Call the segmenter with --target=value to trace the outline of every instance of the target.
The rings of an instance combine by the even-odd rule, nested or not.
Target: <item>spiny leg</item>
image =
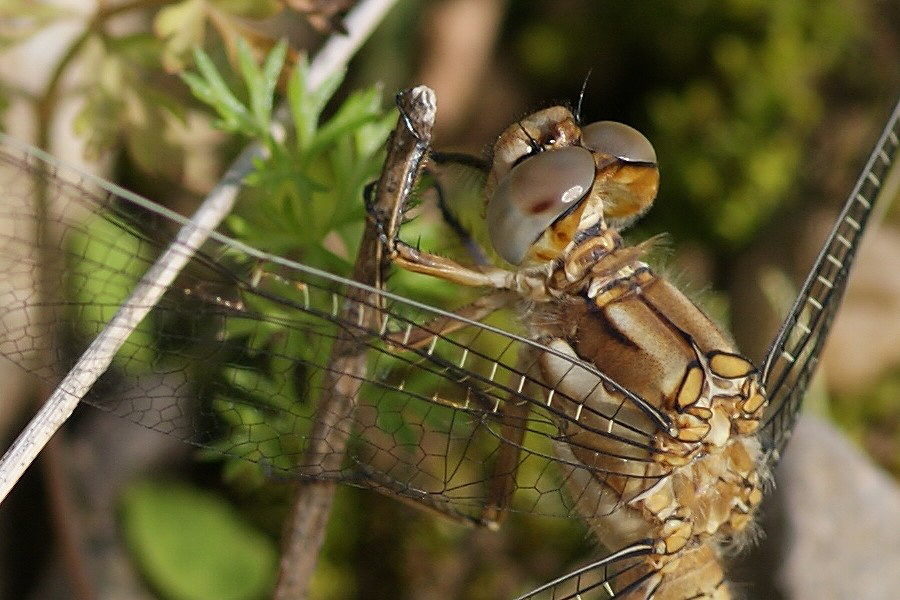
[[[458,284],[473,287],[485,287],[503,290],[516,290],[519,286],[515,272],[497,267],[489,266],[468,267],[448,258],[419,250],[398,239],[394,238],[386,240],[388,255],[393,264],[409,271],[431,276]]]
[[[505,516],[512,496],[516,488],[516,478],[530,407],[529,403],[511,396],[502,404],[500,433],[501,445],[493,466],[487,500],[480,523],[492,530],[497,529]],[[519,364],[525,363],[520,357]]]
[[[369,217],[381,231],[382,243],[388,259],[395,265],[410,271],[436,277],[462,285],[473,287],[485,287],[508,290],[516,288],[516,272],[492,266],[465,266],[454,260],[417,249],[399,239],[399,223],[387,220],[385,215],[372,210],[368,201]]]
[[[482,266],[491,264],[487,254],[474,237],[471,232],[458,218],[456,212],[452,210],[439,176],[430,166],[426,165],[425,170],[432,178],[431,187],[435,193],[438,207],[441,213],[442,219],[456,235],[469,256],[473,264]],[[490,170],[490,164],[486,159],[468,154],[439,152],[432,151],[430,157],[433,162],[440,165],[456,164],[479,172],[483,177],[487,177]]]

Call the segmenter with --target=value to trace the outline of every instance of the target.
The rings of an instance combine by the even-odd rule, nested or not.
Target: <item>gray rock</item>
[[[794,600],[883,600],[900,597],[900,487],[830,424],[807,413],[800,419],[776,475],[785,526],[784,537],[784,558],[775,579],[787,598]]]

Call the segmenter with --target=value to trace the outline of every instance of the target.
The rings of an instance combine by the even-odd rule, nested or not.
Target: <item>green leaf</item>
[[[146,481],[131,485],[123,497],[123,526],[128,543],[143,574],[164,597],[173,600],[251,600],[265,598],[272,585],[277,565],[277,552],[273,543],[244,520],[237,511],[219,497],[181,483],[158,483]]]
[[[184,73],[180,75],[190,88],[194,96],[211,107],[219,114],[220,120],[216,125],[223,130],[259,140],[274,151],[276,144],[270,132],[275,93],[287,51],[287,44],[283,41],[276,44],[266,58],[262,67],[257,65],[251,47],[242,39],[237,39],[238,73],[250,99],[246,104],[234,93],[208,54],[199,48],[194,50],[197,73]]]
[[[252,115],[247,108],[231,91],[210,57],[200,49],[194,49],[194,56],[197,68],[200,72],[200,76],[190,73],[182,73],[182,77],[197,98],[209,105],[217,111],[221,120],[217,125],[227,131],[251,136],[255,135],[258,131],[254,124]]]
[[[320,127],[315,136],[314,141],[309,148],[309,152],[321,152],[324,148],[332,146],[336,142],[337,138],[351,135],[364,126],[374,123],[381,117],[382,112],[380,108],[380,92],[374,89],[353,93],[342,105],[334,116]]]
[[[324,80],[320,84],[315,90],[310,90],[307,83],[309,68],[306,58],[302,57],[297,63],[288,84],[288,103],[292,116],[297,138],[296,145],[298,152],[305,150],[311,142],[318,126],[321,114],[324,108],[344,79],[347,70],[337,70]]]
[[[272,106],[279,75],[283,66],[287,48],[286,41],[282,39],[273,48],[266,58],[262,69],[257,65],[252,51],[250,47],[242,37],[237,40],[237,53],[238,65],[241,75],[249,93],[250,110],[254,117],[255,127],[262,133],[261,137],[265,139],[271,123]]]

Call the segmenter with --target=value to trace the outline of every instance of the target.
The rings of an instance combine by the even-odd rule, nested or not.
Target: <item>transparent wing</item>
[[[650,597],[651,590],[646,589],[651,586],[659,573],[649,567],[646,557],[652,553],[652,546],[648,543],[637,543],[548,583],[515,600],[611,600],[640,597]],[[635,595],[640,590],[647,592]]]
[[[534,376],[537,355],[551,350],[504,330],[475,322],[451,334],[437,334],[423,347],[404,342],[406,331],[427,329],[438,318],[466,321],[461,317],[257,250],[216,234],[120,350],[109,372],[97,384],[85,401],[133,421],[219,453],[258,463],[278,477],[332,480],[368,487],[474,517],[480,514],[492,482],[503,476],[513,477],[517,510],[568,515],[572,509],[562,490],[565,478],[578,476],[579,465],[557,465],[553,446],[563,442],[558,425],[565,412],[556,409],[565,398],[557,391],[550,407],[543,400],[551,391]],[[3,230],[0,242],[0,354],[53,385],[111,316],[184,219],[149,202],[37,156],[4,138],[0,154]],[[582,398],[568,398],[584,408],[567,432],[591,431],[618,460],[622,472],[594,473],[594,477],[657,479],[665,474],[651,468],[652,438],[665,425],[646,413],[646,404],[589,365],[571,362],[587,385]],[[344,373],[365,380],[350,432],[350,451],[339,469],[304,462],[316,406],[328,370],[331,345],[341,331],[358,337],[371,349],[367,374]],[[585,401],[600,386],[621,396],[623,405],[596,409]],[[356,302],[360,311],[378,311],[377,327],[341,317],[346,302]],[[366,292],[351,300],[346,290],[353,286]],[[647,488],[652,481],[628,489]]]
[[[761,430],[763,447],[772,464],[778,461],[781,452],[788,439],[832,322],[841,302],[855,255],[883,181],[895,160],[900,136],[900,103],[890,117],[883,133],[843,209],[832,232],[826,241],[792,308],[767,354],[762,370],[762,380],[770,402]]]

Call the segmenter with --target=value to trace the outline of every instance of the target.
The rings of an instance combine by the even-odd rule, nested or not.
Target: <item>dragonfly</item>
[[[107,374],[86,401],[152,429],[242,460],[258,463],[272,476],[301,481],[329,481],[370,488],[472,525],[497,527],[509,510],[581,519],[611,553],[520,598],[730,599],[722,558],[727,546],[746,535],[788,439],[844,291],[859,243],[900,142],[900,105],[895,110],[761,365],[755,365],[736,350],[711,318],[643,261],[653,242],[628,246],[619,232],[651,207],[660,178],[651,142],[629,126],[607,121],[585,124],[568,109],[557,105],[514,122],[493,147],[486,186],[488,231],[505,265],[465,265],[406,244],[401,223],[370,207],[380,254],[378,262],[486,292],[454,312],[386,291],[380,280],[364,283],[261,251],[215,232],[153,308],[118,351]],[[60,365],[74,362],[66,347],[85,345],[161,251],[166,237],[149,233],[190,224],[186,219],[104,181],[87,177],[34,149],[3,136],[0,160],[16,178],[36,182],[4,203],[4,219],[14,225],[0,243],[8,286],[0,299],[1,353],[30,373],[55,384]],[[333,418],[322,432],[319,401],[335,373],[355,382],[352,418]],[[332,350],[348,338],[365,351],[366,369],[346,373],[336,366]],[[431,145],[425,138],[405,165],[397,202],[406,202]],[[347,442],[337,461],[309,451],[335,432]],[[35,272],[45,292],[61,281],[66,298],[35,295]],[[52,236],[33,236],[47,216],[53,206]],[[496,312],[512,308],[516,323],[492,324]]]

